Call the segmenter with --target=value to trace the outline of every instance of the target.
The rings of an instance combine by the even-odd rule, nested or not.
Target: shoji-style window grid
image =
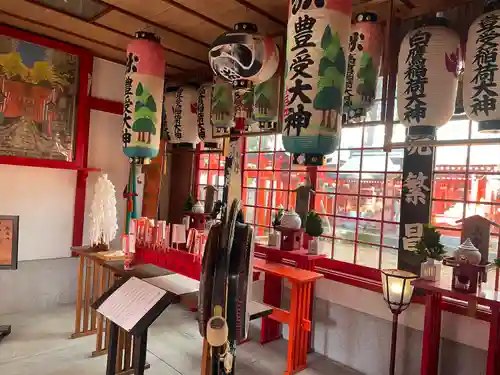
[[[436,147],[433,186],[432,216],[430,221],[442,234],[441,241],[450,254],[455,250],[460,243],[460,233],[463,225],[457,221],[473,215],[480,215],[495,223],[500,224],[500,139],[499,135],[479,133],[477,123],[463,118],[451,121],[437,131],[437,140],[460,141],[464,145],[454,146],[440,146]],[[489,242],[489,261],[499,257],[499,229],[492,224]],[[475,142],[482,139],[487,140],[489,137],[499,141],[494,144],[466,144],[471,141]],[[488,282],[492,284],[496,278],[490,277]]]
[[[197,149],[195,158],[197,165],[195,180],[196,199],[197,199],[204,203],[205,197],[205,189],[207,185],[212,185],[218,189],[218,199],[222,199],[222,189],[224,181],[224,172],[225,158],[222,153],[210,152],[206,152],[200,145]]]
[[[294,190],[304,181],[307,173],[305,167],[292,165],[290,153],[285,152],[281,140],[281,135],[268,135],[257,137],[249,137],[245,139],[243,162],[242,200],[244,207],[245,221],[255,226],[257,240],[265,242],[275,215],[281,206],[286,209],[293,209],[295,205],[296,194]]]

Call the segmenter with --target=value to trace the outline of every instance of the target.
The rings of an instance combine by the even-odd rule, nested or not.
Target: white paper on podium
[[[160,288],[170,292],[179,296],[199,291],[199,281],[190,278],[180,274],[174,274],[149,278],[143,280]]]
[[[97,311],[127,331],[130,331],[139,321],[166,293],[166,291],[157,287],[138,278],[133,277],[128,280],[106,299],[99,307]]]

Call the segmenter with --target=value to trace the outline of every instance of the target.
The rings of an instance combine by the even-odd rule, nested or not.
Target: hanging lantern
[[[347,114],[348,118],[354,118],[366,113],[369,108],[373,105],[375,99],[378,77],[379,75],[383,41],[382,28],[377,22],[377,15],[373,13],[367,12],[356,15],[356,23],[352,26],[349,44],[349,53],[344,98],[344,107],[343,112]]]
[[[463,83],[463,98],[466,115],[471,119],[478,122],[478,131],[486,133],[500,133],[500,103],[499,99],[500,87],[500,74],[499,70],[500,60],[498,49],[500,42],[500,1],[485,1],[485,12],[473,22],[469,30],[466,48],[466,60]]]
[[[160,142],[162,117],[162,106],[164,82],[165,64],[164,50],[155,34],[147,32],[137,32],[134,39],[127,48],[127,56],[125,82],[125,90],[123,124],[123,132],[122,137],[124,154],[138,164],[142,164],[158,154]]]
[[[403,39],[399,54],[398,64],[397,93],[398,117],[402,124],[409,127],[408,135],[419,136],[434,136],[437,127],[445,125],[453,116],[458,84],[458,74],[460,63],[460,39],[457,33],[448,27],[446,18],[435,17],[427,21],[423,26],[409,32]]]
[[[216,80],[212,87],[211,104],[211,121],[217,132],[219,132],[224,129],[228,129],[234,126],[234,110],[232,92],[232,86],[228,83],[220,80]]]
[[[263,82],[271,78],[277,70],[279,62],[279,53],[276,45],[271,37],[264,37],[257,33],[257,25],[250,23],[237,23],[233,31],[227,32],[219,36],[214,42],[209,52],[209,61],[212,69],[216,75],[222,77],[233,85],[236,89],[248,89],[255,83]]]
[[[175,144],[183,148],[194,148],[196,144],[200,141],[198,137],[198,131],[197,106],[198,94],[196,89],[191,87],[181,87],[173,93],[168,93],[165,97],[165,103],[167,122],[167,127],[170,140],[170,143]]]
[[[270,79],[256,85],[255,84],[253,98],[253,120],[257,123],[260,130],[276,130],[277,128],[279,111],[279,103],[280,75],[278,72]]]
[[[214,138],[214,128],[211,121],[211,110],[212,88],[212,84],[204,84],[198,89],[197,108],[197,113],[198,135],[199,138],[206,148],[214,148],[221,149],[222,145],[222,138]]]
[[[286,84],[285,88],[283,142],[285,150],[301,156],[294,157],[294,161],[308,165],[320,165],[323,161],[323,156],[331,153],[337,148],[340,134],[345,78],[347,64],[346,60],[351,22],[351,0],[326,1],[322,0],[300,2],[291,0],[288,23],[287,40]]]
[[[253,109],[254,93],[253,88],[244,91],[240,90],[233,90],[232,96],[234,109],[234,119],[235,129],[247,132],[252,131],[252,123],[254,123],[253,117],[252,115]]]

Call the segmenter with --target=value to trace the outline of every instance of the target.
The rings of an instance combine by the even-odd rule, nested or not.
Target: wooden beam
[[[68,30],[60,28],[52,24],[45,23],[18,15],[2,10],[0,12],[8,16],[27,22],[34,24],[60,32],[65,33],[74,37],[82,39],[94,44],[97,44],[123,53],[125,58],[126,50],[110,44],[72,32]],[[166,65],[173,68],[184,72],[188,72],[188,69],[171,64]],[[108,57],[103,57],[106,59],[115,62],[118,62]],[[123,64],[123,60],[117,63]]]
[[[173,6],[202,20],[216,27],[220,28],[225,31],[230,31],[233,29],[232,28],[204,15],[185,6],[174,0],[161,0],[164,2]]]
[[[286,22],[284,22],[271,14],[256,6],[246,0],[233,0],[235,1],[243,6],[248,9],[262,16],[262,17],[266,18],[279,25],[286,27]]]
[[[106,2],[106,0],[93,0],[93,1],[110,7],[114,10],[121,13],[157,28],[160,30],[174,34],[180,37],[207,48],[211,48],[209,44],[177,31],[156,22],[149,20],[146,18],[139,15],[133,13],[123,8]]]
[[[99,23],[91,22],[82,18],[65,11],[46,6],[47,5],[42,4],[35,0],[22,0],[24,1],[38,7],[66,16],[93,26],[125,37],[129,39],[133,39],[134,35],[128,34],[120,30],[115,29]],[[204,65],[208,65],[208,61],[199,59],[197,58],[169,48],[163,46],[166,51],[175,54],[179,56],[196,62]],[[187,71],[187,69],[181,68],[182,71]],[[29,22],[34,22],[33,20]]]

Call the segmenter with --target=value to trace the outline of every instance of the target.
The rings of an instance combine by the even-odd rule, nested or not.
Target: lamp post
[[[396,344],[397,338],[398,318],[400,313],[407,309],[410,304],[414,288],[411,282],[419,277],[412,273],[406,271],[394,269],[381,270],[383,291],[383,296],[393,314],[392,336],[391,343],[390,368],[389,375],[395,375],[395,364]]]

